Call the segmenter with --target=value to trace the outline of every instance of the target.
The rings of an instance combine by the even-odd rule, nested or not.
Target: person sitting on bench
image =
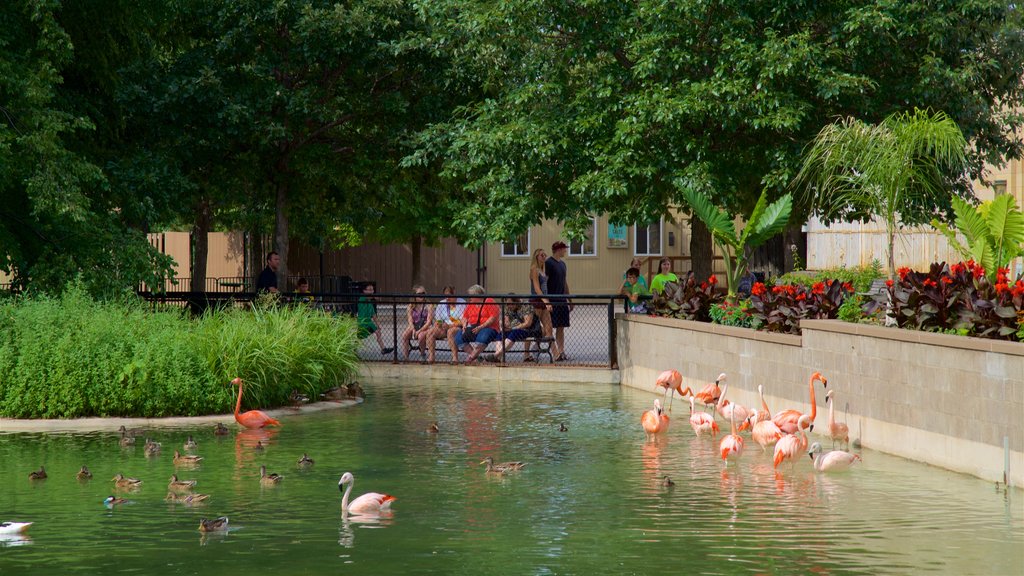
[[[504,362],[504,352],[510,349],[513,343],[530,338],[535,338],[541,335],[540,324],[532,304],[528,303],[522,303],[518,297],[511,297],[506,307],[505,326],[505,337],[503,342],[497,342],[494,355],[488,355],[487,360],[499,362]],[[528,347],[523,361],[528,362],[535,361]]]
[[[453,336],[449,335],[449,345],[453,353],[452,364],[459,364],[458,355],[460,350],[468,352],[467,363],[475,361],[482,350],[492,341],[498,338],[498,326],[500,319],[500,312],[493,299],[484,297],[484,288],[479,285],[473,285],[467,291],[470,297],[464,311],[462,327]]]

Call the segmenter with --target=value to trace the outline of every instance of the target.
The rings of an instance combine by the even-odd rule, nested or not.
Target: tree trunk
[[[245,274],[251,281],[251,286],[254,287],[259,275],[265,266],[265,262],[264,235],[257,229],[248,232],[249,244],[248,243],[249,261],[249,267]]]
[[[205,282],[207,274],[209,234],[212,220],[210,202],[208,197],[202,196],[195,206],[194,223],[191,233],[192,257],[191,282],[190,287],[190,292],[206,292]]]
[[[410,240],[412,261],[412,271],[411,286],[413,285],[422,284],[422,236],[416,235]]]
[[[287,212],[288,190],[286,182],[277,182],[275,236],[274,240],[275,249],[280,256],[280,263],[277,273],[279,291],[283,292],[287,291],[289,236],[289,224]]]
[[[713,271],[713,252],[712,237],[710,232],[703,222],[694,216],[690,217],[691,230],[690,245],[691,267],[698,281],[702,281],[710,277]]]

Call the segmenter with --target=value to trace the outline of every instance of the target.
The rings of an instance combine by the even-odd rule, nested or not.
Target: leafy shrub
[[[733,305],[727,301],[711,305],[709,312],[712,321],[710,322],[723,325],[750,328],[754,327],[755,321],[751,313],[749,300],[743,300]]]
[[[292,387],[314,395],[346,379],[356,368],[356,334],[353,320],[333,318],[304,307],[212,311],[194,321],[178,310],[150,311],[135,298],[104,302],[92,300],[80,286],[68,289],[59,297],[21,297],[0,302],[0,416],[38,418],[97,416],[158,416],[221,413],[232,409],[235,390],[228,384],[235,375],[247,380],[246,405],[265,407],[284,404]]]
[[[710,312],[712,305],[724,301],[724,295],[716,292],[717,279],[713,274],[708,280],[699,284],[693,281],[684,283],[674,282],[666,283],[663,292],[655,295],[652,300],[655,315],[707,322],[711,321]]]
[[[898,280],[887,280],[887,293],[875,298],[866,308],[869,313],[885,308],[900,328],[945,332],[952,330],[980,337],[1011,340],[1020,340],[1021,322],[1024,315],[1022,304],[1024,300],[1024,280],[1018,279],[1011,284],[1006,268],[997,269],[995,284],[990,283],[983,267],[971,260],[946,267],[945,263],[933,263],[928,272],[917,272],[904,267],[898,270]]]
[[[834,319],[838,317],[839,310],[846,298],[853,294],[853,285],[847,282],[831,279],[818,282],[808,287],[791,284],[768,287],[762,283],[756,283],[752,289],[751,300],[752,316],[759,324],[760,329],[769,331],[796,334],[800,334],[800,320],[807,318],[814,319]]]
[[[864,316],[864,303],[862,298],[859,294],[855,294],[845,299],[839,308],[837,317],[844,322],[858,323]]]
[[[885,278],[886,274],[880,261],[876,259],[870,264],[865,266],[829,268],[810,274],[803,272],[792,272],[778,277],[773,283],[778,284],[797,284],[808,286],[830,279],[834,279],[850,283],[856,292],[867,292],[874,280]]]

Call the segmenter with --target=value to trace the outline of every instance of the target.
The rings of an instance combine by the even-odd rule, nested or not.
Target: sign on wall
[[[618,225],[608,224],[608,248],[628,248],[627,237],[628,226],[624,225]]]

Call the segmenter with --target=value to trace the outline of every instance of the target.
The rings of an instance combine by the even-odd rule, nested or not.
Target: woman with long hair
[[[547,277],[544,272],[547,255],[543,248],[539,248],[533,251],[529,272],[531,298],[530,302],[533,306],[535,315],[540,322],[541,336],[550,337],[552,332],[551,317],[550,313],[551,309],[550,301],[546,298],[547,290]],[[532,343],[528,340],[525,344],[524,362],[531,362],[535,361],[531,353]]]

